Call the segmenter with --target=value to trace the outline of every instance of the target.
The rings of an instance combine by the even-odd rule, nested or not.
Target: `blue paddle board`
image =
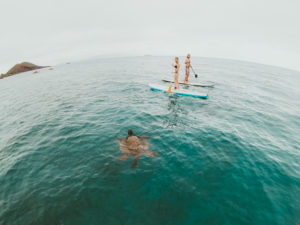
[[[171,93],[179,95],[195,97],[203,98],[207,98],[208,96],[208,94],[206,93],[202,93],[194,91],[187,90],[181,89],[178,90],[173,87],[171,89]],[[156,84],[149,84],[150,89],[157,91],[159,91],[168,93],[168,91],[169,87],[167,86]]]

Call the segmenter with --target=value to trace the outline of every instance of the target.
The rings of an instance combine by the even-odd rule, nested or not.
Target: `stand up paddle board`
[[[190,83],[179,82],[179,84],[185,85],[189,85],[201,87],[212,87],[215,85],[213,84],[198,83],[196,83],[188,82]],[[161,81],[168,82],[174,83],[174,81],[172,80],[164,79]]]
[[[180,89],[179,90],[175,89],[172,86],[171,93],[173,93],[179,95],[189,96],[193,97],[206,98],[208,97],[207,93],[203,93],[192,91]],[[165,92],[168,93],[168,90],[169,88],[170,87],[157,84],[149,84],[150,89],[157,91]]]

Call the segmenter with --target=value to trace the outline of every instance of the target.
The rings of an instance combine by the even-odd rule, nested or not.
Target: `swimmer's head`
[[[130,129],[128,129],[128,136],[133,136],[133,131]]]

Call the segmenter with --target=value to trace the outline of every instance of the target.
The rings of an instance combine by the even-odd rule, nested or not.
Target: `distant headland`
[[[15,75],[20,73],[29,71],[43,68],[50,67],[48,66],[38,66],[34,64],[27,62],[23,62],[18,64],[17,64],[10,69],[6,74],[2,74],[0,75],[0,79],[10,76]]]

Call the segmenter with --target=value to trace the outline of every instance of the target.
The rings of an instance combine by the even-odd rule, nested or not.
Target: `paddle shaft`
[[[191,68],[195,76],[196,79],[198,76],[195,72],[192,66],[190,65]]]

